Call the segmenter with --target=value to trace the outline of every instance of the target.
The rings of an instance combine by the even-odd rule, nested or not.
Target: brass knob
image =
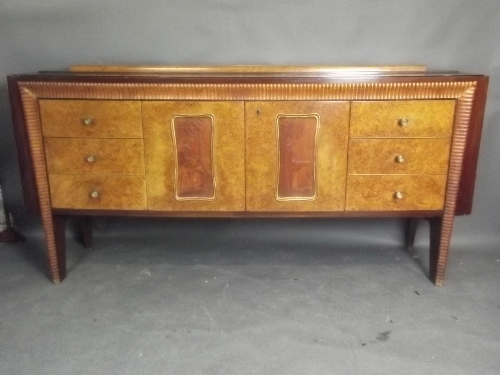
[[[99,191],[95,190],[91,191],[89,194],[90,198],[95,199],[99,198],[100,194]]]
[[[394,198],[397,200],[399,200],[403,199],[404,196],[402,192],[398,191],[397,190],[394,194]]]
[[[399,125],[403,127],[408,125],[409,124],[409,120],[406,118],[400,118],[398,122]]]
[[[397,155],[395,159],[395,162],[398,163],[405,163],[406,161],[405,157],[402,155]]]
[[[94,119],[90,117],[89,117],[82,119],[82,122],[84,125],[89,126],[93,124],[94,123]]]
[[[96,156],[94,155],[88,155],[88,157],[87,155],[85,159],[86,161],[86,162],[90,163],[94,163],[96,160]]]

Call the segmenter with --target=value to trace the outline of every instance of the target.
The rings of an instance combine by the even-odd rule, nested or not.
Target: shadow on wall
[[[27,215],[24,210],[20,173],[18,165],[14,134],[13,130],[7,84],[5,83],[0,83],[0,180],[2,184],[4,203],[13,217],[16,224],[19,228],[27,227],[31,227],[35,219]]]
[[[0,180],[0,242],[17,242],[25,240],[22,236],[20,236],[13,226],[13,221],[12,217],[9,212],[4,203],[2,189],[1,184]]]
[[[500,239],[500,217],[497,212],[500,204],[500,196],[498,192],[498,186],[500,179],[500,169],[497,164],[500,158],[500,66],[491,68],[489,73],[490,77],[481,142],[472,212],[470,216],[456,217],[453,238],[455,242],[470,246],[489,244],[491,246],[497,247]]]

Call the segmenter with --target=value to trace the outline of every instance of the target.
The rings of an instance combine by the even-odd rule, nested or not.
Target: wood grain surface
[[[65,276],[62,218],[55,217],[54,213],[111,214],[149,216],[226,216],[230,217],[275,216],[428,216],[437,217],[433,232],[439,231],[431,255],[431,279],[442,286],[455,212],[470,210],[473,184],[464,181],[474,177],[487,78],[469,75],[441,75],[419,73],[387,74],[382,71],[374,72],[367,80],[361,71],[330,74],[319,67],[308,72],[285,68],[283,72],[254,70],[242,67],[242,71],[173,71],[144,74],[137,72],[128,74],[49,74],[18,76],[8,81],[14,104],[22,104],[24,122],[15,116],[17,126],[26,126],[26,132],[17,132],[19,141],[28,144],[20,158],[26,162],[27,154],[34,168],[24,168],[36,192],[28,196],[38,196],[43,225],[47,237],[48,257],[52,280],[57,283]],[[142,119],[147,133],[145,162],[147,178],[154,182],[147,190],[153,198],[146,201],[146,176],[48,174],[52,164],[46,164],[45,137],[142,138]],[[214,141],[214,173],[216,185],[216,200],[180,202],[173,193],[172,168],[173,153],[171,118],[175,115],[211,114],[215,118]],[[276,116],[280,114],[306,114],[317,113],[321,120],[317,146],[317,194],[312,201],[278,201],[275,196],[278,177],[278,140],[276,134]],[[384,166],[379,169],[370,166],[369,173],[350,166],[349,172],[362,174],[347,176],[348,117],[352,120],[350,135],[353,151],[358,138],[372,138],[373,153],[368,164]],[[380,138],[398,138],[410,141],[405,147],[407,165],[398,172],[388,166],[393,154]],[[432,143],[448,141],[453,130],[452,146],[427,144],[429,162],[415,161],[413,151],[420,156],[426,148],[425,144],[410,144],[416,138],[426,138]],[[269,115],[264,104],[253,113],[247,109],[272,100],[278,107]],[[441,170],[447,151],[450,155],[448,175]],[[332,101],[338,101],[333,109],[312,109]],[[360,144],[360,150],[349,155],[354,163],[358,153],[372,147]],[[331,120],[332,133],[322,133]],[[408,119],[408,125],[401,126],[400,119]],[[357,74],[355,81],[342,78]],[[349,99],[354,101],[349,117]],[[245,150],[245,140],[253,151]],[[146,112],[141,116],[141,101]],[[461,177],[465,157],[465,174]]]
[[[44,137],[79,137],[102,138],[142,138],[141,102],[137,101],[88,100],[39,100],[42,129]],[[91,124],[87,125],[83,124],[85,119],[90,119]]]
[[[379,73],[410,72],[426,72],[426,66],[422,65],[398,65],[376,66],[281,66],[249,65],[227,66],[140,66],[110,65],[74,65],[70,67],[70,71],[74,72],[97,73],[139,73],[146,74],[150,73],[177,74],[218,74],[281,74],[285,73],[304,74],[342,74],[355,73],[359,74],[368,73],[375,74]]]
[[[451,142],[451,138],[427,139],[375,139],[350,139],[349,144],[348,169],[348,174],[436,174],[447,175],[449,158]],[[398,156],[402,157],[402,160],[398,161]]]
[[[146,180],[144,176],[122,176],[100,175],[69,175],[49,174],[50,193],[53,208],[68,208],[134,210],[146,209],[147,205],[146,192]],[[91,194],[94,190],[98,193],[98,197],[92,199]]]
[[[350,175],[347,177],[346,200],[346,210],[360,210],[364,211],[375,210],[379,211],[390,210],[439,210],[443,209],[446,185],[446,176],[440,175],[423,175],[419,176],[409,175]],[[395,199],[395,193],[399,191],[402,195],[402,199]]]
[[[349,102],[276,102],[246,102],[245,106],[246,130],[246,190],[247,210],[254,211],[319,211],[344,210],[345,180],[346,176],[348,124],[349,118]],[[276,117],[282,115],[307,115],[317,114],[320,122],[317,140],[316,165],[317,193],[314,200],[288,200],[282,201],[276,199],[276,191],[278,180],[278,143],[276,127]]]
[[[450,137],[453,127],[455,100],[403,100],[401,101],[354,101],[352,104],[350,124],[350,137],[388,137],[392,138],[403,137]],[[409,123],[405,126],[401,126],[400,119],[407,119]]]
[[[99,139],[77,138],[45,138],[44,141],[46,159],[48,172],[52,174],[111,174],[134,175],[145,175],[144,152],[143,139]]]
[[[245,184],[244,111],[242,102],[232,102],[152,101],[143,103],[144,134],[146,165],[146,172],[148,184],[148,207],[152,210],[175,210],[202,211],[206,210],[223,211],[237,211],[245,209]],[[177,200],[175,190],[175,172],[176,164],[174,152],[175,151],[171,123],[174,116],[197,116],[209,114],[213,116],[214,120],[214,165],[215,195],[214,199],[203,198],[191,200]]]

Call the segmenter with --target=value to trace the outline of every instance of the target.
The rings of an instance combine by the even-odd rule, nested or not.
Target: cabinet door
[[[142,104],[147,184],[148,208],[152,210],[197,211],[239,211],[245,209],[244,161],[244,111],[243,102],[162,101],[149,101]]]
[[[335,211],[344,210],[349,118],[349,102],[304,102],[288,101],[286,102],[249,102],[245,103],[246,131],[246,203],[248,211]]]

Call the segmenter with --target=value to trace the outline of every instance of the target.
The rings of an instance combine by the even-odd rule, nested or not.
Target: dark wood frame
[[[85,82],[99,84],[107,83],[128,84],[172,83],[221,84],[228,83],[235,84],[314,83],[380,83],[475,82],[475,89],[460,177],[454,215],[467,215],[471,213],[477,164],[488,82],[488,77],[480,75],[467,75],[455,73],[413,73],[407,72],[399,74],[392,72],[386,72],[378,74],[342,75],[331,75],[326,73],[310,74],[229,74],[216,73],[186,74],[115,74],[77,73],[61,72],[8,76],[9,92],[23,188],[25,207],[29,213],[40,214],[39,199],[21,96],[22,85],[26,82],[65,83]],[[52,216],[57,253],[57,277],[52,273],[52,280],[57,283],[66,276],[65,255],[65,225],[67,216],[78,216],[82,218],[83,237],[86,247],[92,247],[91,216],[209,217],[406,217],[406,247],[412,247],[416,230],[416,218],[421,217],[428,218],[431,224],[430,277],[437,285],[442,285],[447,248],[444,257],[441,253],[440,244],[443,233],[443,211],[435,211],[329,212],[299,212],[289,213],[267,212],[192,212],[85,210],[70,210],[52,209]],[[447,224],[448,238],[451,234],[451,226]]]

